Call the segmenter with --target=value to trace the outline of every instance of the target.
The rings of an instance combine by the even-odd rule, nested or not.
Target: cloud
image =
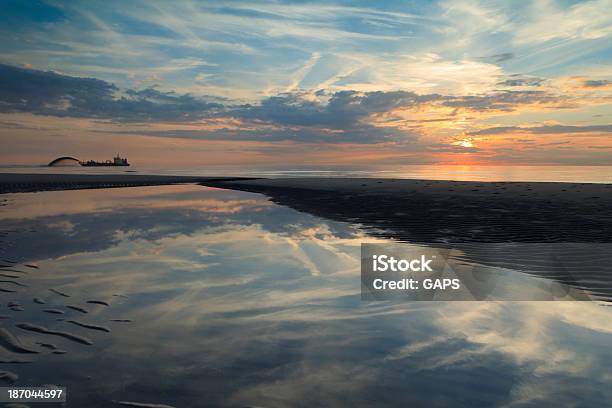
[[[330,126],[340,128],[350,127],[372,114],[386,112],[395,108],[411,106],[430,100],[430,96],[420,96],[412,92],[405,91],[385,92],[380,91],[372,92],[341,91],[331,94],[326,104],[309,98],[310,93],[287,93],[265,99],[258,105],[247,105],[241,108],[230,111],[230,115],[242,118],[263,120],[285,125],[318,126]]]
[[[563,7],[550,1],[532,2],[528,15],[532,15],[530,21],[517,25],[514,34],[515,41],[519,44],[542,42],[561,39],[572,40],[593,40],[609,36],[612,32],[612,17],[608,11],[611,6],[610,0],[595,0],[584,2],[580,2],[569,7]]]
[[[263,120],[285,125],[320,126],[345,127],[353,125],[374,114],[386,113],[395,110],[422,107],[426,105],[459,108],[476,111],[511,111],[523,105],[558,103],[562,99],[544,91],[515,91],[505,90],[488,94],[459,96],[435,94],[419,94],[409,91],[382,91],[362,92],[346,90],[332,93],[326,103],[308,97],[310,93],[287,93],[265,99],[258,105],[246,105],[239,109],[228,111],[230,115],[242,118]]]
[[[453,0],[440,3],[444,17],[449,20],[452,28],[456,34],[461,35],[458,39],[459,42],[469,41],[469,37],[474,36],[484,31],[490,33],[494,33],[510,29],[510,21],[504,9],[498,5],[491,2],[486,3],[475,1]]]
[[[239,119],[239,126],[216,128],[214,132],[208,132],[204,127],[197,131],[150,131],[149,134],[172,137],[223,139],[326,141],[344,141],[367,142],[386,140],[397,132],[392,129],[377,129],[360,121],[375,112],[383,112],[398,106],[413,104],[426,99],[411,92],[375,92],[363,94],[351,91],[344,91],[331,94],[325,104],[304,92],[290,92],[267,98],[255,105],[234,105],[208,101],[186,94],[160,91],[152,87],[140,90],[122,89],[108,82],[91,78],[72,77],[53,72],[32,70],[0,64],[0,111],[5,113],[26,112],[41,115],[102,119],[108,119],[115,122],[190,122],[221,117]]]
[[[510,126],[494,127],[466,133],[469,135],[475,136],[478,135],[490,135],[512,133],[521,132],[519,133],[542,134],[557,134],[580,133],[612,133],[612,125],[607,125],[574,126],[568,125],[547,125],[531,127]]]
[[[528,105],[557,106],[565,99],[543,90],[502,90],[489,93],[464,95],[424,94],[404,90],[386,91],[368,91],[346,90],[321,92],[298,89],[273,95],[252,104],[241,104],[228,100],[162,91],[151,87],[143,89],[120,88],[113,84],[99,79],[74,77],[52,72],[0,65],[0,112],[9,113],[25,112],[48,116],[99,119],[117,123],[149,123],[149,129],[114,129],[121,134],[135,134],[163,137],[214,140],[250,140],[273,141],[285,140],[316,143],[369,143],[389,142],[412,143],[422,136],[422,128],[413,124],[440,122],[440,118],[418,118],[417,113],[424,110],[441,111],[454,116],[460,110],[471,112],[510,112]],[[162,123],[191,124],[190,128],[174,128],[155,126]],[[560,131],[564,129],[549,127],[549,130]],[[409,146],[411,150],[424,147]],[[530,132],[538,132],[532,128],[528,128]]]
[[[445,106],[469,109],[475,111],[492,111],[496,110],[503,111],[512,111],[521,105],[536,104],[551,104],[561,102],[562,98],[556,96],[544,91],[528,90],[519,90],[517,91],[505,90],[489,94],[461,96],[455,97],[446,97],[444,103]]]
[[[487,61],[491,61],[495,63],[498,63],[508,61],[514,58],[514,53],[509,52],[505,52],[505,53],[496,54],[486,57],[482,58],[482,60]]]
[[[542,85],[546,80],[542,78],[532,77],[526,77],[516,74],[505,80],[497,83],[499,84],[497,85],[513,87],[528,86],[538,87]]]
[[[612,85],[612,81],[610,80],[586,80],[582,83],[585,88],[600,88],[607,87],[611,85]]]
[[[105,119],[114,122],[176,122],[185,123],[217,118],[236,118],[238,125],[217,128],[209,132],[204,125],[198,130],[150,130],[142,134],[182,138],[244,140],[293,140],[315,142],[319,141],[370,143],[385,140],[409,137],[409,134],[392,129],[377,128],[361,121],[373,113],[386,111],[398,106],[413,104],[426,99],[411,92],[374,92],[365,94],[349,91],[336,92],[324,103],[307,93],[299,91],[286,93],[267,98],[254,105],[234,105],[207,101],[188,94],[178,94],[174,92],[163,92],[151,87],[140,90],[119,88],[113,84],[98,79],[73,77],[53,72],[32,70],[0,64],[0,112],[7,113],[25,112],[48,116]]]
[[[490,91],[504,74],[503,70],[495,64],[464,58],[446,58],[436,52],[418,53],[379,56],[374,53],[362,54],[342,54],[343,64],[354,68],[351,72],[327,83],[332,90],[347,90],[372,91],[376,90],[391,91],[402,89],[408,89],[423,93],[437,92],[457,95]]]
[[[123,92],[113,84],[98,79],[73,77],[49,71],[30,70],[6,65],[0,65],[0,112],[6,113],[25,112],[44,115],[109,119],[120,121],[147,121],[154,120],[177,121],[193,120],[223,106],[217,103],[205,101],[187,94],[179,95],[172,92],[163,92],[150,88],[138,91],[128,89]]]

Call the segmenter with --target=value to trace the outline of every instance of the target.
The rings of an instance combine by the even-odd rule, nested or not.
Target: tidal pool
[[[612,401],[612,308],[597,302],[401,302],[360,300],[360,243],[385,241],[365,234],[357,225],[330,221],[273,204],[263,195],[187,185],[13,194],[0,197],[0,261],[2,265],[0,321],[5,335],[0,343],[1,370],[15,374],[14,386],[54,384],[68,388],[68,407],[143,406],[204,407],[421,406],[509,407],[540,406],[601,406]],[[15,350],[13,342],[34,353]]]

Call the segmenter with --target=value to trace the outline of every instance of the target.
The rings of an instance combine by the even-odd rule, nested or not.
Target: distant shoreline
[[[563,194],[566,198],[571,197],[585,199],[590,194],[609,194],[612,189],[612,183],[529,181],[467,181],[403,178],[372,178],[315,176],[307,177],[273,177],[203,176],[124,174],[81,174],[59,173],[0,173],[0,194],[6,193],[67,190],[93,188],[107,188],[188,183],[197,183],[241,190],[296,189],[303,190],[330,190],[361,194],[365,190],[373,194],[387,194],[393,189],[395,193],[402,189],[417,189],[421,193],[426,192],[425,187],[431,187],[430,193],[448,193],[452,187],[456,196],[477,190],[486,195],[489,188],[502,184],[508,187],[513,186],[504,195],[512,194],[527,186],[536,187],[534,194]],[[584,194],[577,195],[576,186],[590,186]],[[497,192],[503,193],[504,189]]]
[[[228,181],[245,179],[236,177],[205,177],[183,176],[142,175],[126,174],[70,174],[0,173],[0,194],[12,193],[66,190],[84,189],[113,188],[177,184]]]

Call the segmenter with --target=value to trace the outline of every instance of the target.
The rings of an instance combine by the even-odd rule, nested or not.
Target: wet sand
[[[370,235],[394,240],[432,245],[461,244],[467,260],[477,262],[488,259],[491,247],[465,246],[477,243],[603,243],[612,243],[612,184],[532,182],[469,182],[407,179],[305,178],[263,179],[104,175],[1,175],[13,182],[8,189],[61,189],[100,188],[155,184],[198,183],[203,185],[265,194],[275,203],[330,220],[355,224]],[[594,296],[607,300],[612,299],[612,277],[596,265],[567,271],[547,265],[544,269],[539,263],[565,248],[544,246],[512,251],[514,257],[506,260],[511,264],[520,264],[526,267],[525,272],[558,281],[587,291]],[[25,273],[7,262],[0,270],[0,288],[1,292],[14,293],[19,287],[14,272]],[[575,259],[582,259],[601,253],[601,247],[575,247],[570,252]],[[69,309],[86,315],[88,310],[78,305],[64,305]],[[52,292],[65,298],[70,296],[54,288],[48,288]],[[15,312],[23,311],[22,305],[16,304],[8,308]],[[20,178],[33,184],[15,184]],[[50,307],[45,313],[58,313]],[[23,265],[35,270],[36,265]],[[567,265],[574,265],[571,257]]]
[[[612,243],[612,185],[602,184],[513,182],[466,182],[394,179],[343,179],[306,178],[296,179],[250,180],[208,183],[206,185],[266,194],[275,203],[331,220],[357,224],[371,236],[444,248],[449,247],[460,248],[466,261],[490,266],[513,265],[528,274],[553,280],[584,291],[593,298],[608,301],[612,301],[612,276],[606,268],[609,264],[608,243]],[[562,258],[566,263],[555,264]],[[557,259],[552,264],[548,259]],[[516,246],[524,243],[532,245]]]
[[[0,173],[0,193],[77,189],[125,187],[189,183],[261,193],[270,197],[275,203],[333,220],[360,224],[371,233],[398,240],[416,242],[612,242],[612,184],[532,182],[470,182],[404,179],[340,178],[289,178],[267,179],[224,177],[159,176],[151,175],[21,174]]]
[[[229,177],[202,177],[180,176],[141,175],[117,174],[28,174],[0,173],[0,194],[5,193],[30,192],[41,191],[82,189],[127,187],[161,185],[210,182],[225,180],[235,180],[241,178]]]
[[[204,185],[267,194],[275,203],[333,220],[360,224],[370,233],[391,239],[414,242],[612,242],[612,184],[529,182],[469,182],[403,179],[288,178],[205,182]]]
[[[191,214],[184,219],[207,232],[195,236],[191,229],[182,227],[187,240],[170,240],[170,252],[158,254],[150,261],[138,258],[138,262],[122,262],[117,264],[97,263],[110,257],[123,257],[132,252],[132,243],[111,244],[119,249],[110,253],[98,245],[78,246],[78,242],[93,231],[103,232],[102,226],[110,225],[109,230],[117,229],[116,225],[131,225],[135,215],[142,211],[140,205],[130,213],[89,211],[85,217],[80,214],[75,218],[63,213],[45,220],[46,224],[59,220],[74,221],[74,231],[54,230],[54,235],[48,235],[33,221],[8,223],[0,239],[0,250],[4,244],[7,252],[0,251],[0,270],[14,270],[8,280],[25,284],[29,288],[9,283],[4,286],[19,292],[5,296],[3,313],[10,317],[2,322],[6,330],[0,338],[0,357],[4,363],[10,362],[0,374],[0,383],[26,385],[34,378],[32,373],[47,381],[46,377],[58,379],[68,378],[78,385],[71,400],[79,406],[112,406],[155,407],[190,406],[203,389],[212,389],[203,396],[213,404],[242,406],[273,405],[278,399],[253,400],[250,395],[228,401],[224,395],[233,395],[234,388],[225,384],[236,383],[239,390],[253,386],[248,381],[257,376],[256,386],[279,382],[293,386],[295,380],[277,367],[312,365],[323,359],[334,367],[342,362],[351,371],[360,360],[366,369],[385,367],[384,378],[389,379],[411,367],[417,367],[406,375],[419,379],[424,365],[439,363],[437,358],[423,361],[418,354],[400,358],[405,349],[439,334],[438,328],[427,325],[419,327],[420,321],[433,322],[443,305],[411,306],[385,304],[368,306],[366,313],[353,293],[354,273],[333,275],[340,260],[347,256],[358,256],[354,246],[342,253],[345,243],[335,244],[334,251],[309,252],[322,272],[305,283],[305,276],[312,276],[307,261],[294,266],[293,249],[289,249],[285,239],[289,234],[319,226],[326,221],[275,207],[256,204],[250,212],[214,214],[215,218],[236,227],[233,231],[241,231],[245,224],[264,225],[263,231],[278,231],[279,240],[271,239],[272,248],[261,248],[260,234],[246,238],[232,234],[231,241],[218,240],[218,224],[208,221],[209,213],[198,218]],[[201,297],[183,296],[183,288],[208,277],[204,274],[173,273],[172,264],[153,266],[170,253],[181,253],[181,260],[202,263],[202,271],[211,266],[191,248],[214,250],[222,263],[207,276],[224,276],[226,270],[241,271],[240,280],[249,283],[251,278],[259,279],[240,288],[232,283],[222,292],[202,293]],[[477,320],[485,322],[473,328],[467,322],[457,336],[457,328],[451,326],[448,341],[450,349],[434,347],[424,351],[427,356],[454,352],[472,330],[481,333],[483,329],[504,336],[524,326],[522,314],[529,317],[540,310],[531,305],[519,306],[503,305]],[[561,327],[561,334],[570,336],[568,343],[578,346],[575,355],[581,356],[583,343],[598,362],[605,361],[607,353],[600,340],[606,328],[591,333],[581,326],[572,332],[564,318],[582,310],[574,306],[560,311],[558,320],[545,320],[537,328]],[[453,371],[454,378],[475,378],[474,382],[465,385],[466,389],[475,389],[475,403],[486,401],[480,389],[496,387],[499,382],[486,362],[515,378],[524,378],[523,372],[479,354],[478,364],[460,372]],[[319,205],[315,199],[309,211],[325,210],[327,218],[340,219],[345,210],[370,222],[372,229],[386,214],[385,206],[365,205],[360,193],[340,191],[339,196],[329,196],[329,201],[346,196],[348,201],[356,200],[354,205]],[[432,384],[449,379],[448,372],[457,369],[457,364],[444,364],[434,376],[425,378],[423,383],[407,391],[403,377],[396,382],[385,383],[379,394],[370,394],[369,387],[356,397],[375,400],[381,395],[396,394],[399,406],[427,382]],[[144,215],[149,224],[137,224],[142,229],[160,228],[166,231],[163,236],[174,236],[175,230],[166,227],[180,221],[185,207],[177,203],[175,212],[156,211],[152,201],[151,212]],[[307,288],[308,298],[288,298],[279,304],[260,304],[263,294],[270,300],[279,295],[278,283],[294,275],[294,285],[279,288],[288,294]],[[111,384],[118,371],[133,376],[139,389],[99,389],[96,384]],[[75,236],[62,245],[62,251],[41,254],[35,249],[46,245],[52,239],[77,232]],[[189,189],[190,194],[180,194],[181,199],[208,198],[199,190],[209,190],[197,185],[165,188],[157,187],[150,190]],[[329,224],[333,237],[350,237],[360,241],[363,237],[351,227]],[[181,354],[159,352],[159,345],[174,338],[183,338]],[[240,339],[240,344],[229,350],[239,358],[226,364],[229,352],[223,348],[218,358],[209,358],[221,344],[235,344],[227,338]],[[68,206],[80,205],[64,197],[98,196],[92,192],[47,194]],[[345,183],[322,193],[307,189],[296,194],[306,201],[345,188]],[[599,369],[580,374],[595,384],[593,394],[598,398],[605,386],[596,381]],[[196,332],[185,316],[202,316],[204,309],[212,314],[200,321],[204,330]],[[140,294],[138,288],[155,288],[155,282],[162,277],[173,284],[153,292]],[[326,405],[327,397],[336,387],[334,382],[329,390],[323,388],[324,398],[306,401],[311,405]],[[88,255],[75,263],[63,261],[64,256],[86,250]],[[398,334],[408,323],[418,336],[397,340]],[[165,317],[155,310],[174,310],[167,305],[178,305],[190,315],[182,315],[180,310]],[[213,197],[241,197],[239,193],[216,190]],[[320,373],[330,371],[329,365],[325,365],[306,376],[320,378]],[[276,257],[290,260],[279,264],[277,260],[256,264],[256,260]],[[491,305],[471,305],[466,314],[486,309]],[[127,189],[124,196],[116,197],[116,203],[122,203],[135,192]],[[305,353],[313,344],[316,350],[330,350],[322,358],[319,353]],[[320,300],[328,286],[339,291]],[[374,333],[367,338],[360,336],[346,337],[346,333]],[[98,217],[95,224],[82,224],[76,221]],[[7,209],[18,214],[23,209],[13,203]],[[44,309],[62,310],[64,315],[46,314]],[[318,241],[318,237],[298,247],[299,251]],[[32,244],[19,249],[31,232]],[[391,200],[393,193],[385,192],[376,197]],[[176,393],[176,384],[187,384],[182,393]],[[318,389],[330,381],[325,379],[312,385]],[[538,339],[554,338],[553,333],[544,332]],[[35,199],[46,194],[27,194],[25,199]],[[595,309],[593,322],[600,322],[601,314]],[[25,312],[12,310],[7,304],[25,308]],[[528,360],[526,375],[533,372],[533,364]],[[380,353],[380,344],[389,345],[388,352]],[[238,324],[243,325],[249,320],[248,326],[239,331],[235,329]],[[160,385],[158,372],[169,381]],[[277,324],[279,312],[287,323]],[[262,321],[271,321],[269,326],[258,328]],[[86,314],[68,306],[73,306],[90,311]],[[20,347],[31,352],[14,352],[15,347]],[[139,376],[144,365],[149,376]],[[467,344],[468,353],[475,349],[473,344]],[[313,337],[313,333],[325,333],[324,337]],[[249,355],[248,362],[241,353],[245,350]],[[572,370],[567,381],[576,379]],[[226,245],[227,242],[238,242],[240,246]],[[597,283],[612,286],[601,278]],[[99,274],[103,281],[91,281]],[[69,283],[72,277],[78,281],[78,285]],[[356,342],[346,342],[346,338],[357,338]],[[296,374],[301,379],[305,373],[298,370]],[[158,319],[155,325],[149,324],[151,318]],[[268,377],[270,371],[279,374],[275,377]],[[309,311],[306,323],[299,325]],[[295,190],[285,193],[290,199]],[[270,271],[276,275],[267,275],[261,271]],[[173,321],[187,321],[175,326]],[[327,334],[333,326],[338,331]],[[240,298],[247,298],[247,303],[241,303]],[[373,180],[365,180],[366,188]],[[561,375],[557,371],[552,373],[557,378]],[[123,279],[138,279],[127,283]],[[18,230],[29,233],[17,235]],[[145,353],[131,353],[142,349]],[[194,356],[205,356],[195,361]],[[423,401],[428,399],[426,389]],[[291,395],[286,401],[294,401]],[[153,236],[146,239],[159,240]],[[272,218],[274,223],[266,224]]]
[[[12,314],[2,317],[6,320],[0,328],[0,363],[13,365],[35,363],[35,360],[18,358],[22,355],[40,354],[47,353],[59,355],[68,353],[68,350],[64,350],[46,340],[48,336],[59,338],[81,345],[92,346],[94,341],[84,336],[62,329],[49,328],[29,322],[15,322],[18,317],[17,313],[26,311],[18,300],[9,300],[6,304],[6,308]],[[61,300],[71,296],[59,290],[48,288],[50,292],[56,295],[55,302],[50,302],[56,307],[52,308],[36,308],[41,314],[58,315],[75,315],[70,310],[82,313],[89,313],[86,309],[75,305],[63,304]],[[28,272],[22,269],[31,269],[36,274],[43,272],[38,265],[30,263],[20,263],[16,260],[5,258],[0,265],[0,271],[16,271],[18,275],[2,274],[6,277],[14,279],[28,278]],[[41,318],[48,324],[61,327],[70,325],[88,331],[110,333],[112,329],[101,325],[73,319],[49,319]],[[0,383],[12,384],[19,380],[19,374],[2,370],[0,374]],[[110,307],[109,303],[101,300],[93,299],[83,299],[82,302],[98,307],[103,306],[105,310]],[[2,279],[0,284],[9,285],[17,289],[29,287],[28,285],[9,279]],[[46,305],[47,301],[35,296],[32,300],[32,305]],[[17,290],[5,290],[0,288],[4,292],[10,292],[12,296],[20,296]],[[30,332],[30,336],[24,336],[24,332]],[[4,250],[1,243],[0,250]]]

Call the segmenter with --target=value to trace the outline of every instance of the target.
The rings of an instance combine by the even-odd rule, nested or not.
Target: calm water
[[[121,173],[179,175],[214,176],[293,177],[364,177],[387,178],[410,178],[439,180],[478,181],[533,181],[604,183],[612,183],[612,166],[469,166],[447,165],[415,165],[357,168],[325,167],[303,168],[293,168],[218,166],[182,168],[162,168],[133,165],[129,167],[107,168],[86,168],[78,166],[59,167],[29,166],[0,167],[0,172],[43,173]]]
[[[0,220],[2,227],[0,258],[17,263],[8,268],[28,272],[19,278],[2,277],[28,286],[0,285],[17,292],[2,294],[1,325],[40,354],[8,353],[0,346],[2,360],[23,359],[30,363],[2,364],[0,368],[20,375],[15,385],[57,384],[68,387],[69,407],[114,407],[113,400],[187,407],[225,406],[302,407],[323,406],[521,406],[601,406],[612,400],[612,308],[593,302],[364,302],[360,301],[359,246],[362,241],[377,242],[349,224],[332,222],[270,203],[263,195],[191,186],[152,187],[1,195]],[[57,336],[29,332],[14,325],[24,322],[89,338],[92,346]],[[52,343],[66,354],[56,354],[36,342]],[[108,328],[110,332],[81,327],[67,320]],[[22,312],[6,307],[10,301],[19,303]],[[46,313],[45,309],[59,309],[64,315]],[[86,314],[65,306],[85,308]],[[109,306],[86,302],[105,301]]]

